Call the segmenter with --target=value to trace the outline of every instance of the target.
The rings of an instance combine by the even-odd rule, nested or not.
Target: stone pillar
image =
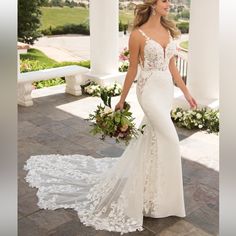
[[[198,100],[200,104],[204,105],[208,105],[215,101],[219,99],[219,0],[210,0],[206,1],[202,0],[194,0],[191,2],[190,21],[189,43],[188,62],[189,67],[188,70],[187,84],[193,96]]]
[[[210,0],[206,1],[202,0],[191,0],[190,19],[189,41],[188,56],[188,63],[187,86],[189,88],[190,92],[197,101],[199,107],[208,106],[216,109],[219,105],[218,101],[219,97],[219,25],[219,0]],[[189,105],[183,96],[176,89],[174,107],[179,106],[185,108],[189,107]]]
[[[90,51],[91,69],[89,73],[83,75],[84,79],[90,79],[102,85],[110,84],[112,82],[116,81],[120,82],[124,77],[124,73],[119,73],[118,67],[119,65],[119,49],[118,45],[119,35],[118,25],[119,21],[119,0],[90,0]]]

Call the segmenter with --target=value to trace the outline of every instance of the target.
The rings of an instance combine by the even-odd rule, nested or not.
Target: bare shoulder
[[[139,46],[141,41],[140,32],[139,33],[138,29],[135,29],[131,31],[129,39],[129,43],[130,45],[134,45]]]
[[[131,31],[130,35],[130,39],[133,40],[139,40],[140,38],[140,33],[138,29],[135,29]]]

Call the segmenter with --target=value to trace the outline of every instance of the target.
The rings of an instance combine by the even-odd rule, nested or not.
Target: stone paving
[[[89,122],[84,120],[94,109],[98,103],[98,98],[90,97],[84,95],[77,97],[64,93],[64,85],[57,86],[33,91],[34,105],[30,107],[26,107],[18,106],[18,233],[19,236],[114,236],[120,234],[103,231],[96,231],[91,227],[87,227],[80,223],[75,211],[71,209],[43,210],[38,208],[37,203],[36,188],[30,188],[24,179],[26,173],[23,169],[24,162],[32,155],[60,153],[61,154],[74,154],[79,153],[96,157],[113,156],[119,156],[123,153],[125,146],[120,144],[116,144],[113,140],[102,141],[88,133],[90,129]],[[219,217],[219,169],[218,136],[201,132],[195,132],[182,129],[176,128],[179,136],[182,153],[182,159],[184,186],[185,203],[187,216],[183,218],[173,216],[157,219],[144,217],[144,231],[125,234],[123,235],[155,236],[153,235],[168,236],[180,236],[184,235],[199,236],[219,235],[218,221]],[[135,99],[135,83],[131,88],[127,101],[131,103],[134,115],[137,117],[137,125],[142,116],[141,110]],[[114,105],[118,98],[113,98]]]

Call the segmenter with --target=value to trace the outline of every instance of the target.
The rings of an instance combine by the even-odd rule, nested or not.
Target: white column
[[[188,66],[187,85],[192,95],[196,100],[199,108],[204,107],[219,108],[219,45],[218,47],[219,39],[219,0],[191,0],[190,19],[189,41],[188,56]],[[173,108],[179,106],[183,108],[190,108],[190,106],[182,94],[179,88],[175,88],[175,98],[173,104]]]
[[[119,32],[118,28],[119,18],[119,0],[90,0],[90,52],[91,68],[90,72],[83,76],[86,79],[91,79],[97,82],[102,85],[108,84],[115,81],[120,81],[124,77],[124,73],[119,73],[118,69],[119,63],[119,49],[118,45],[119,41]]]
[[[189,41],[188,64],[188,71],[187,84],[192,94],[201,105],[208,105],[215,101],[219,100],[219,30],[219,0],[191,0],[190,23]]]

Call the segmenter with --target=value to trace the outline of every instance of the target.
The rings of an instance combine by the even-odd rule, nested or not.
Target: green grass
[[[54,27],[67,24],[79,24],[87,20],[89,16],[89,14],[88,9],[77,7],[79,8],[72,8],[66,7],[62,8],[58,7],[42,7],[41,9],[42,13],[41,20],[41,25],[40,29],[45,29],[49,27],[50,26]]]
[[[48,57],[42,52],[40,50],[34,49],[33,48],[28,50],[27,54],[22,54],[20,55],[20,59],[24,60],[28,59],[34,61],[38,61],[43,64],[45,64],[49,66],[51,66],[56,63],[58,62]]]
[[[132,23],[134,18],[133,11],[120,10],[119,13],[119,18],[121,22],[125,24],[130,23]]]
[[[180,43],[180,46],[185,49],[187,50],[188,48],[188,41],[184,41]]]
[[[39,64],[44,65],[48,68],[56,67],[60,66],[75,65],[84,66],[82,67],[90,68],[90,61],[88,60],[81,61],[75,62],[67,62],[69,61],[63,62],[57,62],[57,61],[50,58],[41,51],[33,48],[30,48],[26,54],[20,54],[20,59],[23,60],[37,61]]]
[[[41,9],[42,13],[41,20],[41,25],[40,30],[45,29],[50,27],[62,26],[66,24],[80,24],[89,20],[89,10],[84,8],[78,7],[73,8],[65,7],[62,8],[58,7],[42,7]],[[133,18],[133,11],[126,11],[122,10],[121,12],[120,10],[120,20],[124,23],[132,22]]]

